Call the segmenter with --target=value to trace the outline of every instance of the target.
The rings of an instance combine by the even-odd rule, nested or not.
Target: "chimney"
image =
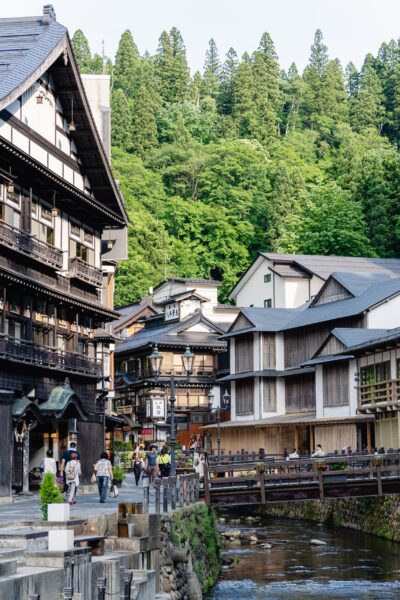
[[[56,14],[54,8],[52,4],[45,4],[43,8],[43,14],[46,19],[48,22],[55,21],[56,19]]]

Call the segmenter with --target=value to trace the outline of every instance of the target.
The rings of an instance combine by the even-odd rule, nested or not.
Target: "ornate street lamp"
[[[170,476],[173,477],[176,475],[175,462],[175,450],[176,446],[175,425],[175,404],[176,400],[175,393],[175,376],[172,371],[170,381],[170,413],[171,417],[170,420],[170,436],[171,458],[171,465]],[[195,356],[191,351],[189,346],[187,346],[185,351],[181,357],[182,359],[183,369],[188,381],[193,370],[193,365]],[[159,376],[161,371],[162,358],[157,345],[154,348],[152,353],[149,357],[153,374],[154,374],[156,381]]]

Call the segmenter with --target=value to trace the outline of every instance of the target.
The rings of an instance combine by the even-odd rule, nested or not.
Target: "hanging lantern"
[[[39,104],[43,104],[44,97],[45,97],[43,92],[41,91],[39,91],[38,95],[36,97],[36,103]]]
[[[15,190],[14,183],[12,182],[8,182],[7,185],[7,193],[9,194],[13,194]]]

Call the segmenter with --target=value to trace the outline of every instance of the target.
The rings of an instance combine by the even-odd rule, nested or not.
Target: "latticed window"
[[[242,381],[237,381],[235,387],[236,409],[236,415],[249,415],[254,413],[254,385],[253,380],[246,380]]]

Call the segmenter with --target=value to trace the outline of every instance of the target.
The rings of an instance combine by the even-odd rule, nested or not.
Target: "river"
[[[341,528],[333,528],[312,522],[271,517],[261,517],[258,523],[248,524],[245,516],[239,517],[236,513],[220,513],[226,520],[220,529],[239,529],[244,532],[255,532],[261,543],[269,542],[273,547],[266,550],[257,545],[250,545],[248,541],[229,542],[224,545],[223,557],[234,561],[230,567],[223,567],[220,579],[211,592],[208,600],[309,600],[314,599],[345,600],[400,600],[400,543],[394,543],[372,536]],[[327,542],[327,546],[311,546],[309,541],[314,538]]]

